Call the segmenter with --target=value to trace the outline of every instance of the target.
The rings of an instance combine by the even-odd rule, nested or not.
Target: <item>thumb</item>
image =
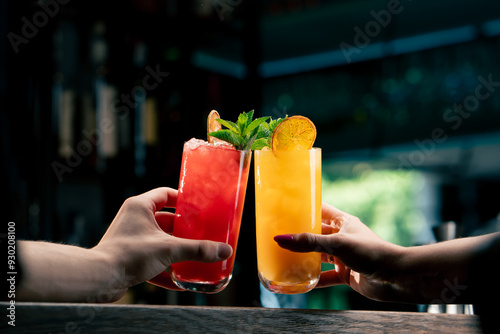
[[[172,237],[177,241],[169,244],[174,247],[169,247],[169,255],[170,263],[174,263],[184,261],[195,261],[208,263],[221,261],[227,259],[232,255],[233,251],[232,247],[228,244],[206,240],[195,240]]]

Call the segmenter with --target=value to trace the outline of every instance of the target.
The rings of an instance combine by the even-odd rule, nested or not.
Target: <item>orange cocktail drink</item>
[[[171,264],[170,273],[175,284],[184,289],[200,292],[215,293],[225,288],[231,279],[243,209],[251,157],[251,151],[245,151],[237,150],[230,145],[221,143],[213,144],[197,139],[193,139],[185,143],[183,151],[176,209],[176,216],[174,222],[173,235],[177,237],[200,240],[209,240],[227,243],[233,247],[233,254],[229,259],[213,263],[206,263],[187,261]]]
[[[258,274],[261,282],[270,292],[291,294],[308,292],[318,283],[321,270],[321,254],[316,252],[306,253],[297,253],[281,248],[273,239],[276,235],[308,232],[321,234],[321,149],[315,148],[307,150],[255,150],[255,183],[256,227]]]

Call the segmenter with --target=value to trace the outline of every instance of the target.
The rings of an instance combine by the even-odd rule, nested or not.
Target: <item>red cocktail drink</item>
[[[233,254],[229,259],[214,263],[205,263],[189,261],[171,264],[170,271],[173,281],[181,288],[194,291],[209,293],[219,292],[226,287],[231,278],[242,215],[251,157],[251,151],[240,151],[227,144],[210,144],[202,140],[192,139],[184,145],[176,208],[176,216],[174,222],[173,235],[177,237],[201,240],[209,240],[227,243],[233,247]]]

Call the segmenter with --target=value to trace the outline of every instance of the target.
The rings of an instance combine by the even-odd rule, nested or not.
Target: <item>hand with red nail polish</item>
[[[322,207],[322,235],[309,233],[277,235],[274,239],[281,247],[296,252],[322,252],[322,261],[335,264],[335,269],[322,272],[317,288],[343,284],[351,286],[354,290],[373,300],[413,303],[446,303],[452,300],[443,300],[442,295],[450,282],[456,282],[460,286],[473,283],[470,278],[469,271],[482,245],[500,244],[500,232],[484,236],[458,239],[431,245],[411,247],[403,247],[387,242],[379,237],[356,217],[324,203]],[[453,303],[471,303],[474,299],[473,289],[466,289],[453,297]],[[487,247],[489,254],[500,256],[499,251],[491,247]]]

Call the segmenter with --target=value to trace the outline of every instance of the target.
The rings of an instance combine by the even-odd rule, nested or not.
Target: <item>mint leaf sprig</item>
[[[268,122],[261,123],[258,137],[253,144],[251,148],[253,150],[259,150],[265,147],[271,147],[271,143],[272,135],[275,129],[284,119],[279,118],[274,121],[271,117]],[[285,116],[285,118],[287,117],[289,116]]]
[[[281,118],[274,120],[267,116],[258,118],[253,120],[254,109],[246,113],[244,111],[240,114],[236,123],[221,119],[216,119],[219,123],[227,128],[209,133],[209,135],[232,144],[236,149],[243,150],[259,150],[266,146],[270,147],[270,145],[272,134],[277,125],[283,121]],[[270,120],[269,123],[265,121]]]
[[[254,142],[266,135],[262,133],[260,125],[265,123],[269,117],[263,117],[253,120],[254,109],[246,113],[244,111],[240,114],[236,123],[221,119],[216,119],[219,123],[227,128],[209,133],[209,135],[232,144],[236,149],[243,150],[251,150]]]

